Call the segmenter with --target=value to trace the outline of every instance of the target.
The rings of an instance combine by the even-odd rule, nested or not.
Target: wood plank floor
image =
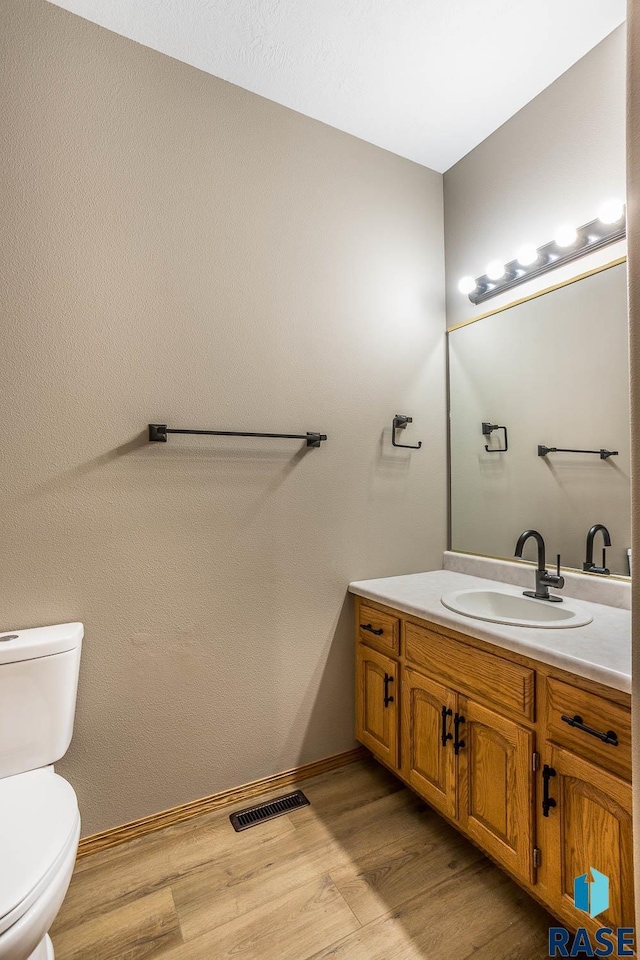
[[[57,960],[137,960],[142,957],[175,960],[464,960],[540,960],[547,956],[547,931],[552,919],[474,847],[374,761],[364,760],[300,784],[312,805],[236,835],[229,822],[230,807],[80,860],[65,902],[51,932]]]

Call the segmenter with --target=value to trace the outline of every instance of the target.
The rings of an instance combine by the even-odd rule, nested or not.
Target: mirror
[[[610,530],[611,544],[606,553],[606,567],[614,576],[630,574],[630,496],[627,280],[625,263],[617,263],[449,332],[451,550],[512,559],[517,538],[527,528],[539,529],[546,541],[548,568],[560,552],[563,566],[582,570],[586,559],[587,531],[598,522]],[[603,534],[595,535],[593,563],[602,568]],[[529,540],[524,559],[535,559],[535,544]],[[558,448],[558,452],[539,451],[539,447]]]

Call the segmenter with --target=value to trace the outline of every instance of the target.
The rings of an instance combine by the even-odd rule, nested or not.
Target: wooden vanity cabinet
[[[546,680],[546,705],[545,734],[547,739],[586,759],[626,780],[631,780],[631,726],[629,709],[619,704],[549,676]]]
[[[632,849],[631,735],[629,708],[619,700],[595,694],[557,677],[548,676],[545,680],[545,742],[542,749],[541,798],[538,813],[538,833],[542,853],[541,876],[551,910],[564,918],[568,924],[586,926],[595,929],[600,926],[634,926],[634,899]],[[592,867],[609,877],[610,908],[592,920],[573,905],[573,882],[575,877],[588,873]]]
[[[398,616],[392,616],[372,606],[363,603],[359,605],[357,625],[357,636],[359,640],[378,650],[391,656],[398,657],[400,649],[400,620]]]
[[[555,803],[548,811],[548,817],[542,817],[539,831],[549,908],[573,927],[584,926],[594,930],[601,926],[618,927],[634,927],[634,906],[631,785],[593,763],[589,762],[561,747],[547,743],[543,756],[545,763],[542,771],[548,779],[548,796]],[[574,907],[574,879],[584,874],[589,876],[592,867],[609,878],[610,907],[594,919]]]
[[[357,597],[356,654],[356,736],[383,763],[513,876],[568,927],[633,926],[634,901],[632,852],[630,696],[534,660]],[[593,867],[610,878],[610,907],[594,919],[573,905],[573,882]]]
[[[531,797],[533,787],[532,754],[533,735],[531,731],[407,667],[403,671],[402,696],[402,771],[405,781],[432,806],[449,818],[457,821],[466,834],[512,872],[526,880],[533,881],[533,812]]]
[[[457,814],[456,764],[453,746],[453,720],[458,708],[457,695],[453,690],[422,675],[410,667],[406,667],[403,672],[401,696],[402,702],[402,772],[407,783],[437,810],[454,820]]]
[[[458,709],[465,722],[460,727],[463,741],[458,757],[459,806],[458,821],[464,832],[513,875],[529,883],[535,882],[534,857],[534,773],[533,768],[534,732],[465,697],[460,697]]]
[[[397,662],[364,644],[359,644],[357,648],[356,663],[356,735],[359,741],[388,766],[395,769],[398,764],[398,666]]]

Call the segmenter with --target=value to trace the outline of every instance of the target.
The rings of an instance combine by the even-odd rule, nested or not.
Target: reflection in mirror
[[[583,570],[587,557],[587,533],[594,524],[604,524],[611,536],[604,568],[616,575],[629,575],[630,532],[628,339],[626,264],[621,263],[449,332],[450,415],[451,549],[502,558],[513,558],[517,537],[527,528],[537,528],[546,539],[548,567],[560,552],[563,565]],[[597,531],[593,539],[593,569],[603,569],[603,531]],[[536,559],[532,540],[525,549],[525,559]],[[551,453],[538,447],[558,448]]]

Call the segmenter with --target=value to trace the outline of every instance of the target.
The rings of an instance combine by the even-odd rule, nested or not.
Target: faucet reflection
[[[586,558],[583,564],[583,571],[605,575],[610,575],[610,571],[606,566],[606,547],[611,547],[611,539],[609,531],[605,525],[599,523],[593,525],[588,532],[586,542]],[[595,536],[600,530],[603,535],[603,545],[602,566],[597,566],[593,560],[593,553]]]

